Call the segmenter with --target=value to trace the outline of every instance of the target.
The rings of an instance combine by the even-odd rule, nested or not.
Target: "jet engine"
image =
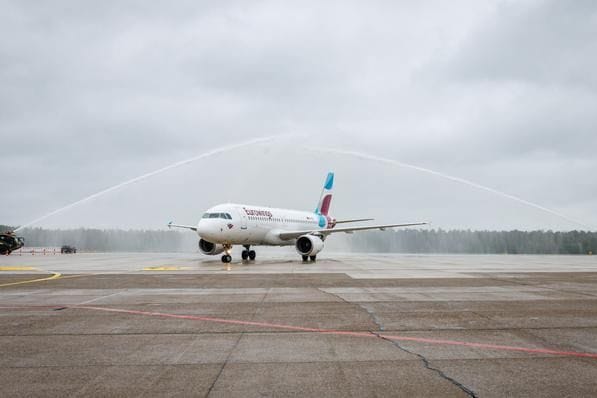
[[[296,242],[296,249],[299,254],[303,256],[314,256],[322,250],[324,246],[324,242],[320,237],[313,235],[303,235],[298,238]]]
[[[225,250],[223,245],[219,244],[215,244],[211,242],[207,241],[203,239],[200,239],[198,244],[200,252],[206,255],[216,255],[221,253]]]

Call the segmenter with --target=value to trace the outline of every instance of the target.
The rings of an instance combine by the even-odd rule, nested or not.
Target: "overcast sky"
[[[276,141],[216,155],[101,197],[39,223],[49,227],[162,227],[170,220],[193,224],[207,207],[228,201],[313,209],[327,170],[336,170],[337,182],[332,211],[338,218],[368,216],[390,222],[429,220],[440,228],[503,229],[577,229],[579,225],[495,195],[416,171],[339,155],[315,153],[307,148],[338,148],[364,152],[424,167],[480,183],[539,204],[597,227],[597,1],[423,1],[419,2],[223,1],[214,2],[76,1],[25,2],[0,0],[0,177],[2,197],[0,223],[21,224],[122,181],[217,147],[262,136],[284,136]]]

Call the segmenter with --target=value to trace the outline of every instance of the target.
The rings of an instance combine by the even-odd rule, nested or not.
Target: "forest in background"
[[[556,231],[483,231],[428,229],[404,229],[406,230],[364,232],[347,235],[338,234],[329,239],[343,240],[345,247],[354,252],[386,253],[489,254],[582,254],[597,253],[597,232],[575,231],[562,232]],[[24,237],[26,246],[31,247],[59,247],[66,244],[74,246],[83,251],[116,252],[180,252],[197,251],[197,236],[187,231],[163,230],[141,230],[95,229],[85,228],[66,230],[57,230],[38,228],[25,228],[17,234]],[[0,225],[0,231],[11,230],[9,226]]]
[[[483,231],[428,229],[408,229],[386,232],[376,231],[354,234],[349,237],[348,242],[353,251],[360,252],[430,253],[481,254],[588,254],[597,253],[597,232],[575,231],[562,232],[556,231]]]
[[[185,233],[173,230],[135,230],[101,229],[84,228],[63,230],[58,230],[38,228],[25,228],[16,234],[25,238],[25,247],[60,247],[64,245],[74,246],[81,251],[114,252],[182,252],[197,249],[197,235],[190,233]],[[8,230],[7,226],[0,225],[0,231]]]

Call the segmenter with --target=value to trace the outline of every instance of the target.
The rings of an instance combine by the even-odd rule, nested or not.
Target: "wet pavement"
[[[0,260],[0,379],[4,396],[426,396],[595,396],[597,392],[597,262],[593,256],[330,256],[315,264],[302,264],[293,257],[267,258],[250,264],[234,263],[230,266],[192,254],[86,254],[73,256],[5,257]]]

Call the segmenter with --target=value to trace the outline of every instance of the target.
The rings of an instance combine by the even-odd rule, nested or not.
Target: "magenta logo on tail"
[[[334,172],[329,172],[326,178],[318,205],[314,213],[327,217],[329,213],[332,197],[332,190],[334,182]]]
[[[329,211],[330,206],[332,197],[332,194],[326,194],[323,199],[320,210],[321,214],[327,216]]]

